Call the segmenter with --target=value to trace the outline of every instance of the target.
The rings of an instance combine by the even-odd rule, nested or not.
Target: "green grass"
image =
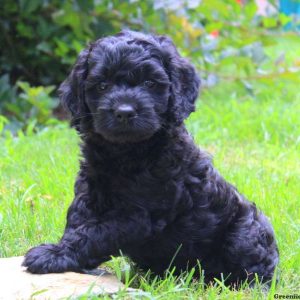
[[[299,211],[300,189],[300,98],[297,84],[286,81],[278,81],[271,85],[255,84],[255,97],[251,97],[236,83],[225,83],[211,90],[204,91],[198,104],[197,112],[191,115],[187,123],[189,129],[199,146],[213,154],[216,166],[227,180],[236,185],[240,191],[261,208],[270,219],[274,227],[280,251],[280,264],[278,270],[281,278],[278,285],[265,294],[261,286],[251,290],[247,287],[238,291],[230,291],[219,282],[205,290],[201,281],[192,281],[190,274],[183,274],[180,278],[176,278],[170,273],[164,278],[151,279],[145,274],[134,274],[134,270],[123,257],[114,259],[109,264],[113,271],[129,286],[141,289],[128,297],[132,298],[159,299],[252,299],[273,298],[273,293],[284,294],[300,293],[300,216]],[[73,197],[73,185],[78,167],[78,139],[74,131],[64,126],[59,128],[47,129],[36,135],[0,138],[0,257],[23,255],[30,247],[43,242],[57,242],[61,236],[65,223],[66,211]],[[126,292],[122,291],[115,297],[122,299],[126,296]]]

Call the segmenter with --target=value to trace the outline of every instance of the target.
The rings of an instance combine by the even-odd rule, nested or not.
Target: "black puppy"
[[[199,261],[204,272],[206,282],[223,276],[229,285],[246,279],[253,280],[256,272],[262,282],[270,281],[278,261],[278,252],[272,228],[267,219],[231,185],[225,181],[213,167],[210,157],[196,147],[186,130],[183,122],[194,109],[200,82],[193,67],[179,55],[169,38],[128,31],[124,31],[114,36],[98,40],[81,53],[70,75],[60,87],[60,94],[62,102],[72,114],[72,123],[80,134],[82,141],[82,161],[75,187],[75,198],[69,209],[64,235],[58,244],[44,244],[32,249],[27,253],[23,264],[29,272],[38,273],[77,271],[94,268],[114,255],[118,255],[120,250],[143,269],[151,269],[154,273],[163,274],[172,260],[177,272],[194,267]]]

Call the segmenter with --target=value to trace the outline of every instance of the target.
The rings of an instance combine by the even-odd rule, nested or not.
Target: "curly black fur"
[[[253,204],[249,202],[231,185],[225,181],[213,167],[210,157],[196,147],[186,130],[183,121],[194,109],[194,103],[198,95],[200,81],[193,67],[179,55],[171,40],[165,37],[148,35],[124,30],[115,36],[100,39],[82,52],[70,75],[60,87],[61,101],[72,114],[72,123],[81,135],[83,159],[75,186],[75,198],[69,209],[64,235],[58,244],[44,244],[29,250],[23,263],[29,272],[38,273],[77,271],[94,268],[103,262],[109,260],[111,255],[117,256],[121,250],[143,269],[151,269],[154,273],[163,274],[172,260],[177,272],[194,267],[199,260],[207,282],[215,278],[227,278],[227,284],[254,279],[255,273],[263,283],[271,280],[278,261],[278,252],[272,228],[266,217]]]

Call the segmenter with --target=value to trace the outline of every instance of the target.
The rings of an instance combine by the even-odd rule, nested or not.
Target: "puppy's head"
[[[124,31],[114,36],[100,39],[81,52],[76,63],[67,79],[63,82],[59,90],[61,100],[64,106],[72,113],[72,123],[79,132],[92,131],[99,134],[108,141],[116,143],[129,143],[141,141],[149,138],[156,132],[167,125],[176,126],[180,125],[183,121],[194,109],[194,103],[197,97],[200,82],[193,67],[179,55],[171,39],[161,36],[146,35],[141,33],[129,31]]]

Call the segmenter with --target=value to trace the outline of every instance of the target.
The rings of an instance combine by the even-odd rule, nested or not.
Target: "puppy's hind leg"
[[[229,274],[228,282],[234,284],[247,280],[250,285],[255,285],[255,278],[257,277],[261,283],[271,284],[274,271],[279,259],[277,246],[274,237],[274,232],[268,220],[262,213],[258,212],[254,204],[252,204],[246,201],[241,203],[241,206],[236,218],[229,226],[226,235],[223,250],[223,260]]]

